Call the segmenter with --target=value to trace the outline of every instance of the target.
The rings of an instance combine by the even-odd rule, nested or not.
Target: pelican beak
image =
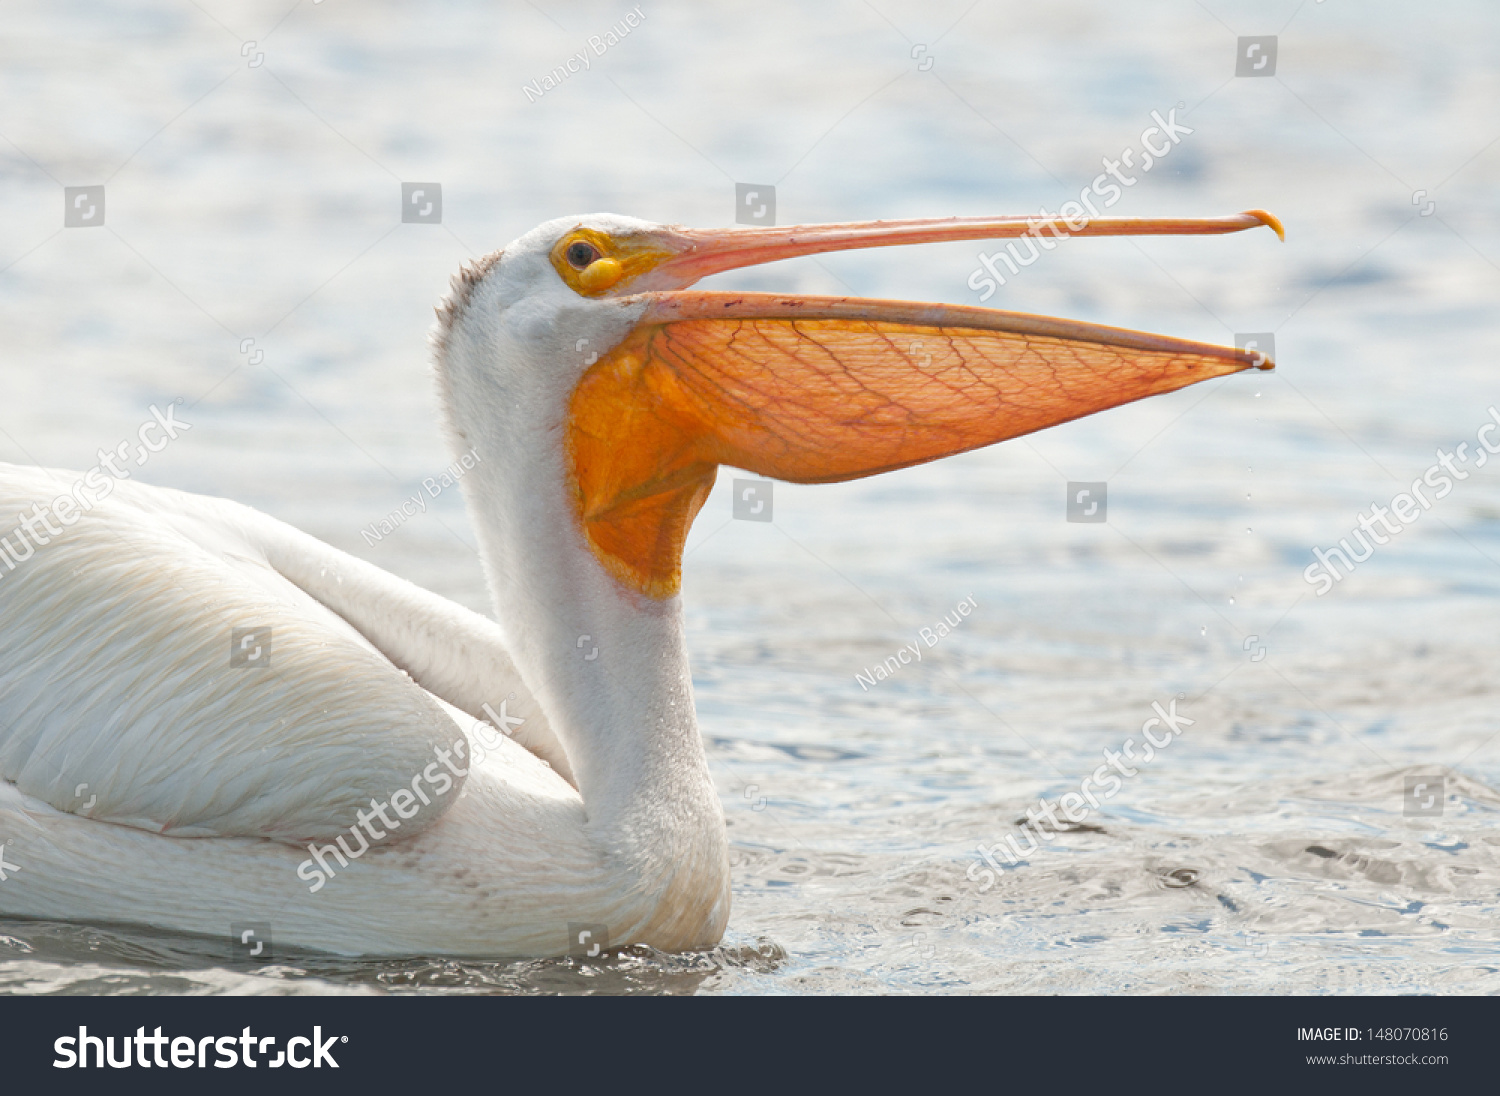
[[[1284,228],[1276,217],[1262,209],[1212,218],[1120,218],[1098,217],[1082,220],[1024,217],[920,219],[789,226],[718,229],[673,228],[665,232],[664,249],[672,255],[635,284],[641,289],[682,288],[712,274],[800,256],[855,249],[927,243],[1015,238],[1031,235],[1043,240],[1081,236],[1217,235],[1267,225],[1284,241]]]
[[[577,514],[594,555],[625,587],[651,598],[671,597],[679,590],[682,543],[722,464],[793,482],[832,482],[876,474],[971,450],[1196,382],[1272,363],[1259,353],[1065,320],[973,307],[864,299],[689,291],[680,288],[712,273],[806,254],[894,244],[1015,237],[1051,224],[1055,235],[1217,234],[1266,225],[1283,234],[1274,216],[1257,210],[1229,217],[1197,219],[1096,219],[1081,227],[1017,218],[905,221],[719,230],[669,229],[661,242],[669,256],[631,283],[648,291],[615,299],[642,312],[633,332],[588,370],[570,401],[566,442]]]

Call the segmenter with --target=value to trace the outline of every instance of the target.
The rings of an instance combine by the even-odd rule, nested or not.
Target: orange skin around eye
[[[647,236],[626,236],[614,237],[590,228],[579,227],[561,238],[553,248],[549,256],[553,268],[574,291],[585,297],[597,297],[617,285],[655,268],[672,253]],[[582,268],[575,266],[568,258],[569,250],[577,243],[587,244],[598,257]]]
[[[709,494],[721,463],[792,482],[831,482],[884,472],[977,448],[1155,394],[1269,362],[1253,353],[1085,324],[972,308],[829,298],[782,298],[773,294],[644,293],[653,301],[637,329],[586,373],[572,394],[566,438],[578,517],[594,555],[624,586],[652,598],[671,597],[680,590],[682,549],[689,526]]]

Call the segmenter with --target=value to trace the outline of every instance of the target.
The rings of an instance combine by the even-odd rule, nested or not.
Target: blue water
[[[629,952],[606,964],[296,960],[254,970],[224,963],[218,943],[118,927],[0,923],[0,986],[11,992],[1187,992],[1493,992],[1500,986],[1497,665],[1500,588],[1500,472],[1473,466],[1477,432],[1499,405],[1500,87],[1494,6],[1375,3],[859,4],[804,10],[755,4],[643,5],[644,23],[534,102],[522,90],[624,17],[628,5],[431,3],[7,3],[0,33],[0,459],[84,469],[174,397],[194,428],[138,472],[145,481],[242,500],[478,610],[488,603],[457,493],[373,546],[359,535],[450,461],[436,426],[425,339],[433,305],[456,266],[555,215],[601,209],[698,226],[730,222],[736,182],[775,185],[778,221],[1055,211],[1168,111],[1191,130],[1109,210],[1124,215],[1274,210],[1289,231],[1186,240],[1072,240],[1019,273],[986,304],[1223,342],[1273,332],[1278,372],[1231,377],[938,464],[844,486],[775,488],[773,522],[732,521],[727,468],[691,536],[684,585],[700,719],[731,829],[736,905],[724,947],[692,957]],[[977,246],[947,245],[812,258],[715,279],[722,286],[976,303]],[[1027,809],[1069,793],[1171,701],[1193,723],[1072,830],[995,874],[976,853],[1016,835]],[[1463,442],[1469,476],[1323,597],[1302,578],[1313,552],[1349,537],[1361,509],[1390,500]],[[105,227],[61,229],[62,187],[105,185]],[[401,181],[442,183],[442,224],[400,223]],[[1106,523],[1065,521],[1068,481],[1108,482]],[[1234,77],[1238,36],[1277,35],[1275,76]],[[855,678],[913,641],[924,657],[869,688]],[[974,610],[931,648],[917,637],[971,596]]]

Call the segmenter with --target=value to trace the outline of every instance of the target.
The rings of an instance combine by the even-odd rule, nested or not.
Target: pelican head
[[[1253,210],[1230,217],[1189,219],[1096,219],[1081,225],[1016,217],[893,221],[781,227],[694,229],[605,214],[557,219],[539,227],[455,277],[453,294],[439,311],[438,362],[450,424],[461,442],[508,422],[507,447],[542,430],[563,444],[565,494],[597,559],[623,586],[657,599],[680,589],[680,547],[721,463],[804,484],[851,479],[946,456],[1244,368],[1272,368],[1263,355],[1085,324],[985,309],[848,298],[683,292],[706,275],[795,256],[873,246],[1033,235],[1211,234],[1265,225],[1283,233],[1274,216]]]
[[[1214,234],[1279,223],[1267,213],[1200,219],[1096,219],[1086,224],[1008,217],[694,230],[603,214],[551,220],[459,274],[440,313],[435,345],[440,390],[454,449],[479,461],[464,481],[506,642],[569,757],[595,841],[628,871],[631,891],[654,894],[652,912],[633,917],[637,938],[672,947],[715,942],[728,915],[728,871],[721,809],[697,736],[679,596],[684,539],[722,464],[797,483],[833,482],[872,475],[962,452],[1195,382],[1271,363],[1252,352],[1064,320],[973,307],[865,299],[690,290],[700,278],[735,268],[831,250],[1025,235]]]

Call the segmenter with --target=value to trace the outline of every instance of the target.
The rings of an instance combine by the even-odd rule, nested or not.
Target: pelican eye
[[[568,263],[577,269],[582,270],[586,268],[601,257],[599,250],[591,244],[580,240],[573,243],[566,249],[565,256]]]
[[[560,278],[575,291],[585,296],[598,296],[616,287],[644,269],[648,269],[667,254],[629,239],[622,241],[591,229],[578,228],[563,236],[553,247],[549,254],[550,262]]]

